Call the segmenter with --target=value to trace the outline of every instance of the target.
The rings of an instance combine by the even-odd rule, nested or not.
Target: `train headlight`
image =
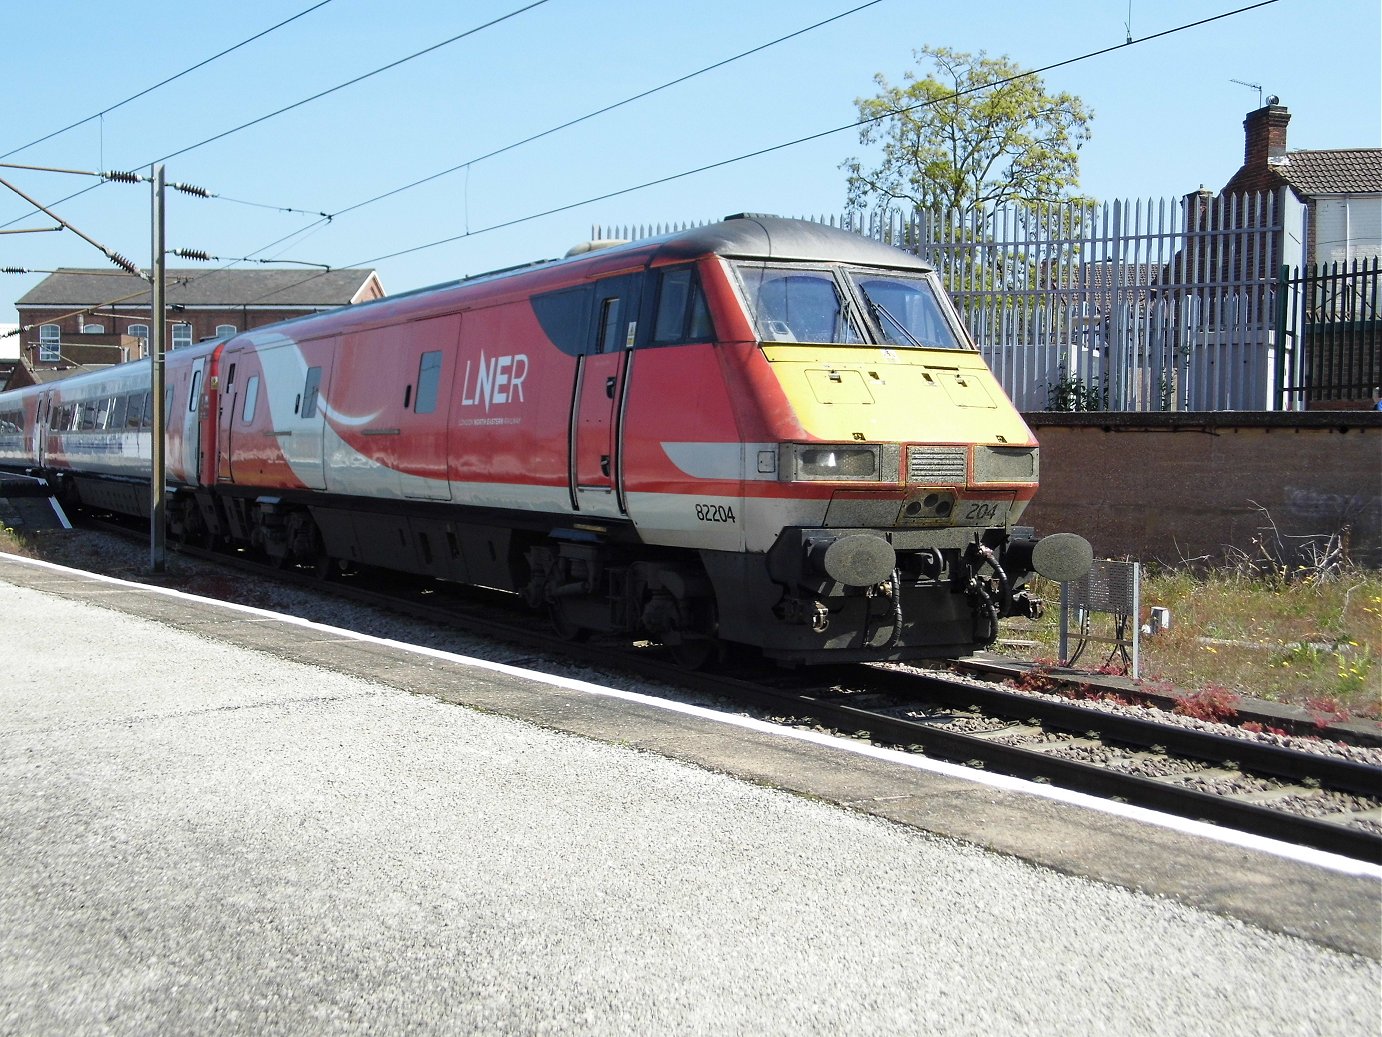
[[[784,444],[783,449],[783,462],[779,469],[791,481],[880,481],[880,448],[875,445],[845,444]],[[890,476],[888,481],[894,481],[895,476]]]

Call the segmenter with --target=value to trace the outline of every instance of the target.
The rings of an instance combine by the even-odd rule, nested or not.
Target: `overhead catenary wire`
[[[1275,4],[1279,0],[1261,0],[1255,3],[1186,23],[1142,37],[1081,54],[1009,77],[984,84],[879,116],[872,120],[859,120],[801,137],[644,182],[476,229],[468,229],[462,233],[345,265],[351,268],[361,267],[503,229],[625,195],[811,142],[839,133],[857,129],[869,121],[877,121],[964,95],[1002,86],[1020,79],[1041,74],[1079,62],[1102,56],[1130,47],[1136,46]],[[257,251],[262,251],[282,241],[307,231],[332,218],[323,214],[323,218]],[[171,157],[221,138],[236,130],[230,130],[166,157]],[[308,99],[246,124],[248,126],[315,99]],[[547,0],[539,1],[503,17],[511,17]],[[323,275],[313,273],[297,284],[305,283]],[[351,81],[356,82],[394,65],[390,65]],[[435,49],[449,40],[428,49]],[[378,197],[386,197],[395,191]],[[466,168],[464,164],[455,168]]]
[[[1273,5],[1280,0],[1260,0],[1254,3],[1206,17],[1141,37],[1091,51],[871,118],[853,122],[662,177],[490,225],[426,243],[342,265],[336,269],[352,269],[368,267],[381,262],[511,227],[735,164],[859,128],[864,125],[975,93],[1000,87],[1016,81],[1167,37]],[[275,290],[282,291],[309,282],[323,275],[311,274],[299,281]],[[322,222],[317,221],[305,230]]]
[[[869,0],[863,3],[782,36],[630,96],[440,171],[330,213],[318,212],[319,219],[254,251],[261,252],[347,214],[461,170],[468,170],[479,163],[590,120],[758,53],[791,40],[874,6],[884,0]],[[307,212],[303,210],[262,205],[285,212]]]
[[[671,182],[815,141],[866,125],[972,94],[1004,86],[1014,82],[1202,26],[1275,4],[1280,0],[1259,0],[1249,5],[1170,28],[1150,35],[1095,50],[899,109],[874,117],[858,120],[815,133],[630,186],[435,241],[349,264],[351,268],[364,266],[539,219]]]
[[[139,165],[149,165],[166,161],[194,150],[352,86],[487,29],[493,27],[549,2],[549,0],[533,0],[530,3],[456,35],[291,104],[208,138]]]
[[[533,0],[528,4],[446,39],[332,87],[183,148],[144,162],[135,163],[135,167],[152,166],[182,155],[335,93],[487,29],[493,27],[546,3],[550,0]],[[57,205],[70,201],[101,185],[93,185],[50,204]],[[287,209],[300,212],[306,210]]]
[[[349,206],[333,213],[315,212],[319,218],[302,228],[257,249],[248,257],[226,262],[273,262],[277,260],[262,260],[253,258],[255,253],[262,252],[280,243],[308,232],[338,217],[462,169],[467,169],[480,162],[497,156],[620,108],[826,26],[883,2],[883,0],[867,0],[846,10],[678,77],[529,136],[434,174]],[[285,212],[309,213],[309,210],[252,202],[211,194],[216,199]],[[249,123],[209,139],[207,143],[317,98],[310,98]],[[415,56],[423,54],[461,38],[457,36],[419,52]],[[511,17],[537,5],[535,2],[504,17]],[[476,32],[488,26],[481,26],[469,32]],[[498,24],[502,18],[487,24]]]
[[[8,189],[59,223],[63,228],[72,232],[102,253],[111,263],[136,276],[144,276],[139,267],[127,258],[102,244],[56,213],[41,204],[19,188],[0,177],[0,185]]]
[[[320,0],[312,6],[175,74],[136,93],[98,112],[79,120],[0,155],[0,159],[6,158],[51,139],[91,121],[98,119],[187,75],[295,21],[334,1]]]
[[[407,184],[335,211],[330,217],[337,217],[475,165],[618,109],[793,39],[874,6],[884,0],[870,0],[854,7],[782,36],[592,111]]]

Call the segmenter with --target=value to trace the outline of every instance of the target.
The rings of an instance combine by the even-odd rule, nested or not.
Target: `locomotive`
[[[168,531],[175,540],[254,547],[276,564],[310,566],[326,577],[347,566],[373,566],[510,591],[547,614],[562,635],[621,634],[670,645],[684,661],[698,661],[723,645],[745,645],[785,664],[957,657],[994,642],[1000,617],[1041,611],[1027,585],[1033,571],[1062,582],[1083,576],[1093,557],[1087,541],[1069,532],[1038,539],[1017,523],[1038,488],[1038,444],[974,347],[934,271],[916,256],[836,227],[747,213],[707,226],[634,242],[591,242],[558,259],[434,286],[178,349],[166,354],[164,411]],[[0,394],[0,466],[45,473],[69,502],[136,515],[150,514],[150,361],[145,359]]]

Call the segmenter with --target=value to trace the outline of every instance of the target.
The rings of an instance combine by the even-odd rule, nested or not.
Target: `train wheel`
[[[560,639],[577,643],[587,641],[591,634],[590,630],[573,622],[563,609],[562,604],[560,601],[551,604],[548,609],[549,617],[555,633]]]
[[[700,670],[719,658],[721,645],[718,639],[706,637],[688,639],[676,644],[669,646],[672,657],[676,664],[688,670]]]
[[[174,543],[177,549],[206,549],[210,547],[210,535],[200,528],[192,528],[190,524],[184,524],[174,536]]]

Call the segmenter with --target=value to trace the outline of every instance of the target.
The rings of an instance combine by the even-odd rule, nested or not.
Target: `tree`
[[[935,74],[904,73],[905,87],[891,86],[881,72],[874,78],[880,89],[878,96],[858,99],[861,144],[882,146],[882,158],[876,167],[866,170],[860,158],[847,159],[849,208],[860,211],[901,209],[922,212],[945,209],[963,215],[986,212],[1005,202],[1033,203],[1073,197],[1078,181],[1078,149],[1089,139],[1092,114],[1077,97],[1066,93],[1051,95],[1039,76],[1022,74],[1022,69],[1006,57],[989,58],[983,50],[974,55],[943,47],[925,47],[913,53],[919,65],[929,59]]]

